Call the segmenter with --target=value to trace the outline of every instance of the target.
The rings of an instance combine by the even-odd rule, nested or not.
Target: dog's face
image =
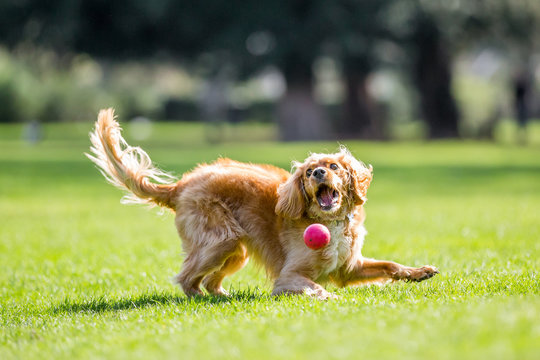
[[[355,206],[363,204],[367,200],[366,193],[372,178],[372,167],[368,168],[353,157],[344,147],[340,152],[333,154],[313,154],[302,163],[295,163],[295,172],[278,190],[278,203],[276,207],[276,212],[285,217],[297,219],[303,216],[325,220],[341,219],[351,212]]]

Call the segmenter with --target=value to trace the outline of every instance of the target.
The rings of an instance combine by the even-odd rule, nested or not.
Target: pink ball
[[[311,249],[316,250],[324,247],[328,245],[330,241],[330,232],[327,227],[321,224],[316,223],[309,226],[305,229],[303,237],[304,237],[304,241],[307,247]]]

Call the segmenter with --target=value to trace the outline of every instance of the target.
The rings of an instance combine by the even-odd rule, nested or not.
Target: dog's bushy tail
[[[94,162],[107,180],[115,186],[123,190],[127,190],[128,194],[122,199],[122,203],[140,203],[160,206],[175,209],[174,202],[174,196],[177,184],[174,177],[155,167],[147,153],[142,148],[129,146],[121,134],[121,127],[115,119],[113,108],[100,110],[93,132],[89,133],[92,146],[90,147],[91,153],[85,155]]]

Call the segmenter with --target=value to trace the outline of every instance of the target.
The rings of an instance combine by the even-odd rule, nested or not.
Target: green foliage
[[[193,92],[182,91],[182,86],[186,87],[193,86],[191,79],[182,76],[180,70],[172,70],[165,64],[160,67],[150,64],[135,66],[124,64],[113,66],[98,63],[88,56],[82,55],[61,57],[56,53],[33,47],[19,49],[17,53],[9,53],[0,47],[0,112],[0,122],[16,122],[34,120],[45,122],[67,121],[69,122],[93,119],[98,109],[113,106],[126,115],[128,119],[137,116],[162,116],[161,103],[169,96],[180,93],[182,97],[193,96]],[[155,83],[161,80],[155,73],[165,72],[162,78],[168,75],[180,82],[172,88],[165,91]],[[193,99],[187,99],[193,103]]]
[[[87,150],[90,124],[49,124],[44,127],[45,141],[30,147],[17,139],[21,125],[0,125],[0,265],[0,355],[1,359],[30,358],[175,358],[340,359],[360,357],[414,359],[536,359],[540,349],[539,236],[540,171],[537,148],[470,142],[390,143],[350,142],[346,144],[358,158],[373,165],[375,174],[367,205],[368,236],[363,251],[366,256],[390,259],[411,265],[433,264],[440,268],[442,274],[424,283],[339,289],[329,288],[340,296],[340,300],[321,302],[305,297],[271,298],[264,273],[251,265],[225,282],[234,295],[230,298],[186,299],[169,279],[180,270],[181,249],[171,214],[158,215],[155,210],[119,205],[120,192],[109,185],[82,153]],[[299,143],[279,144],[254,138],[252,142],[208,146],[203,142],[205,130],[196,124],[180,125],[167,123],[155,126],[152,137],[140,144],[162,168],[179,174],[221,155],[244,161],[271,163],[289,169],[291,159],[303,159],[309,151],[334,151],[337,143]],[[126,124],[126,135],[130,137],[130,127]]]
[[[515,51],[517,47],[523,47],[528,51],[538,49],[540,32],[539,20],[540,16],[540,4],[535,0],[523,0],[519,1],[505,0],[486,0],[466,2],[455,2],[440,0],[431,1],[419,0],[421,8],[435,18],[446,35],[456,47],[475,47],[479,44],[499,47]]]

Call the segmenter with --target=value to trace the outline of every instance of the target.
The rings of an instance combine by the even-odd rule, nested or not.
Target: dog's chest
[[[352,250],[352,244],[353,240],[351,235],[345,233],[345,223],[342,222],[334,224],[328,227],[331,234],[331,242],[322,250],[321,254],[322,276],[326,276],[331,272],[342,266],[350,255]]]

